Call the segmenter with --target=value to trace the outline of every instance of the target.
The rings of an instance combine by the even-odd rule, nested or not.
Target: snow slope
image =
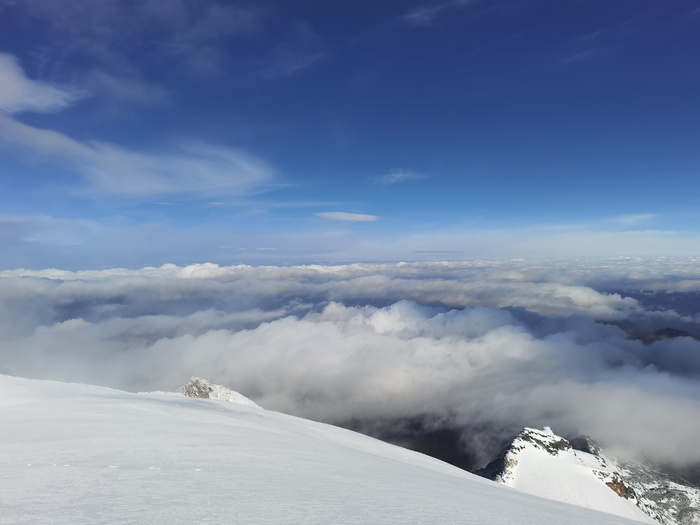
[[[525,427],[502,455],[479,473],[484,476],[527,493],[585,507],[599,510],[649,523],[661,523],[665,525],[700,525],[700,489],[680,484],[662,473],[643,465],[621,463],[603,453],[595,442],[586,437],[584,450],[576,450],[570,442],[555,434],[548,428],[541,430]]]
[[[176,394],[152,393],[133,394],[101,387],[0,376],[0,524],[91,524],[292,523],[381,523],[568,524],[623,524],[631,522],[618,517],[527,495],[475,476],[434,459],[342,429],[244,405],[208,399],[195,399]]]
[[[509,486],[531,494],[602,511],[648,523],[657,523],[636,506],[636,500],[631,500],[614,490],[617,486],[616,477],[603,460],[595,456],[574,450],[568,441],[556,435],[548,427],[543,430],[526,428],[515,439],[505,457],[505,468],[496,476],[495,480]]]

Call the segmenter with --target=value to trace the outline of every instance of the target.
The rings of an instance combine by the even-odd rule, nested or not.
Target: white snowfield
[[[575,525],[635,523],[623,518],[528,495],[475,476],[437,460],[342,429],[227,401],[188,398],[179,394],[148,393],[134,394],[101,387],[0,376],[0,524],[163,524],[308,523],[341,524],[419,523],[432,524],[558,524]]]
[[[665,525],[700,525],[700,489],[679,482],[650,466],[639,463],[621,462],[605,454],[598,444],[587,437],[590,453],[574,449],[569,441],[555,434],[546,426],[544,430],[525,428],[514,440],[504,455],[495,462],[499,471],[486,474],[492,479],[531,494],[602,511],[636,520]]]
[[[636,498],[627,498],[614,491],[607,483],[621,483],[616,473],[617,465],[611,460],[572,449],[568,442],[556,435],[548,427],[543,430],[526,428],[514,442],[505,458],[508,466],[506,471],[496,480],[506,485],[531,494],[602,511],[648,523],[658,523],[645,513],[638,507]]]

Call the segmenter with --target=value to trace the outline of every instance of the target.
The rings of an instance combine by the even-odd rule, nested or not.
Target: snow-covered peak
[[[700,525],[700,489],[680,484],[667,476],[648,467],[621,463],[605,454],[598,443],[586,436],[574,440],[574,444],[554,433],[548,426],[543,429],[525,428],[500,455],[478,474],[516,489],[538,496],[598,510],[648,523],[661,523],[665,525]]]
[[[550,427],[546,427],[542,430],[525,427],[515,439],[510,448],[516,453],[521,450],[532,448],[543,451],[551,455],[555,456],[562,452],[569,451],[572,447],[569,441],[555,434]]]
[[[214,384],[200,377],[193,377],[177,391],[180,393],[189,397],[207,399],[213,399],[227,401],[258,408],[262,408],[253,401],[239,393],[223,386]]]

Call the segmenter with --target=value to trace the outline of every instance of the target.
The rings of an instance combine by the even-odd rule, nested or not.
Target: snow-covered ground
[[[585,437],[582,450],[578,450],[568,441],[552,432],[547,426],[544,430],[525,428],[504,452],[480,473],[488,478],[533,495],[604,511],[613,514],[649,523],[660,523],[664,525],[695,525],[700,523],[700,489],[676,481],[661,472],[640,463],[622,463],[606,455],[594,441]]]
[[[342,429],[244,405],[208,399],[192,399],[178,394],[156,393],[133,394],[101,387],[0,376],[0,522],[4,524],[55,524],[298,523],[379,523],[568,524],[623,524],[632,522],[615,516],[534,497],[485,480],[434,459]]]
[[[636,505],[636,499],[625,498],[624,490],[613,490],[618,486],[615,471],[600,457],[573,449],[567,440],[555,435],[548,427],[543,430],[526,428],[513,442],[505,458],[505,467],[496,480],[506,485],[531,494],[581,506],[596,509],[648,523],[656,523]]]

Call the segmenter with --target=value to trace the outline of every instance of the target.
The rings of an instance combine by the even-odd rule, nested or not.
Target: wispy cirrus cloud
[[[109,72],[101,68],[95,68],[79,76],[81,84],[87,88],[91,93],[98,93],[113,100],[143,105],[165,104],[169,99],[169,92],[164,87],[146,82],[137,75],[121,72],[117,74]]]
[[[326,220],[350,222],[371,222],[376,221],[380,218],[374,215],[353,213],[337,211],[335,212],[325,212],[317,213],[316,216]]]
[[[308,21],[297,21],[292,26],[271,51],[262,61],[263,65],[255,75],[264,79],[277,79],[291,76],[301,71],[311,67],[326,56],[327,52],[324,48],[321,37],[316,32]]]
[[[230,195],[240,195],[270,182],[274,176],[274,170],[262,160],[236,149],[199,141],[184,141],[164,152],[143,152],[130,150],[109,142],[77,140],[61,132],[30,126],[9,116],[19,111],[54,112],[69,107],[80,96],[73,90],[29,79],[13,56],[0,54],[0,144],[10,145],[14,151],[45,159],[82,176],[89,192],[136,198],[164,194],[206,195],[215,192]]]
[[[631,226],[635,226],[641,224],[650,222],[659,217],[657,214],[649,213],[640,213],[638,214],[629,214],[617,216],[613,220],[618,223],[622,225]]]
[[[588,49],[576,52],[569,55],[562,59],[562,62],[566,64],[584,62],[600,58],[603,54],[600,49]]]
[[[391,185],[408,181],[424,178],[424,175],[418,173],[412,170],[406,169],[391,169],[388,173],[378,176],[369,177],[369,180],[380,185]]]
[[[0,52],[0,112],[11,114],[27,111],[38,112],[56,112],[66,108],[86,94],[82,91],[68,86],[60,86],[45,82],[29,79],[20,65],[16,57]]]
[[[320,40],[307,21],[293,21],[285,30],[275,23],[275,12],[258,3],[244,1],[200,0],[179,0],[175,1],[137,0],[126,2],[119,0],[97,0],[87,3],[70,0],[26,0],[12,7],[25,18],[43,24],[50,43],[41,50],[54,58],[60,56],[61,62],[86,64],[115,76],[132,67],[143,73],[143,78],[135,74],[130,74],[135,84],[145,87],[153,64],[168,64],[170,72],[184,72],[190,77],[206,77],[235,74],[235,79],[275,79],[290,76],[315,64],[326,53],[319,44]],[[247,54],[231,53],[230,46],[246,44]],[[123,95],[122,88],[101,93]],[[146,98],[151,98],[158,86],[154,85]],[[134,101],[143,102],[142,91]],[[133,86],[127,94],[133,95]]]
[[[264,25],[265,13],[257,7],[230,4],[226,5],[210,1],[201,3],[201,7],[194,9],[192,2],[175,20],[167,10],[162,11],[164,21],[174,21],[183,28],[170,33],[162,50],[182,60],[191,71],[198,73],[219,73],[227,61],[227,57],[221,46],[233,39],[248,38],[259,33]],[[161,12],[156,8],[155,13]]]
[[[432,5],[420,6],[409,11],[400,16],[400,20],[412,26],[430,26],[440,17],[451,10],[462,7],[474,2],[474,0],[453,0]]]
[[[10,118],[0,116],[0,141],[58,164],[81,175],[87,184],[87,191],[91,193],[108,194],[120,197],[135,198],[169,194],[207,195],[222,192],[228,195],[240,195],[271,181],[275,171],[264,161],[241,151],[223,146],[197,141],[184,141],[164,153],[141,152],[130,150],[108,142],[80,141],[55,131],[33,127]]]
[[[205,66],[214,59],[216,68],[225,57],[220,48],[230,39],[256,35],[264,26],[265,12],[254,5],[230,2],[181,0],[165,2],[150,0],[137,0],[131,3],[118,0],[98,0],[87,3],[70,0],[26,0],[16,5],[16,9],[25,17],[44,23],[60,53],[65,56],[75,55],[88,56],[105,66],[112,64],[123,65],[136,53],[176,58],[191,71]]]

